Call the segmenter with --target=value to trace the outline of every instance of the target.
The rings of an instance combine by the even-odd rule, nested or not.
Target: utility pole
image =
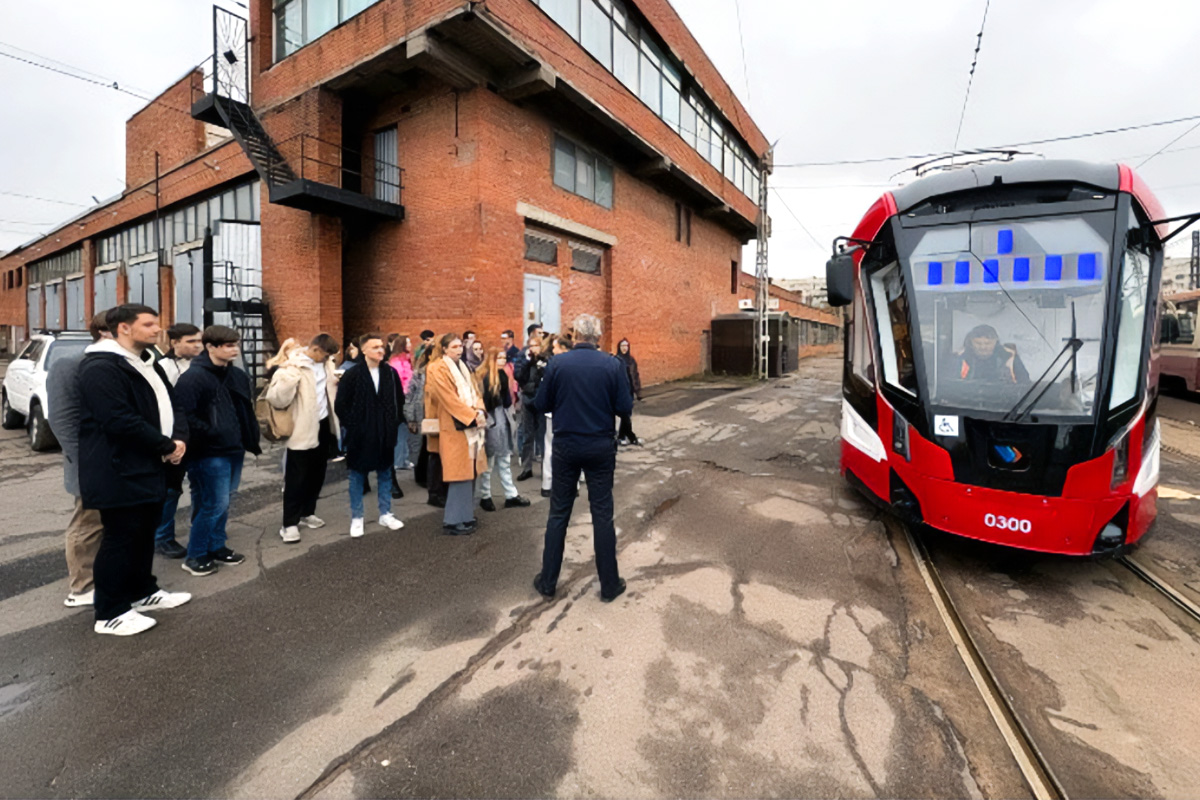
[[[1190,263],[1189,290],[1195,290],[1200,288],[1200,230],[1193,230],[1192,235],[1192,247]]]
[[[768,254],[768,240],[770,233],[770,219],[767,212],[768,196],[768,176],[772,168],[773,160],[773,147],[767,150],[761,162],[759,195],[758,200],[756,278],[756,310],[755,343],[756,375],[761,380],[767,380],[769,373],[769,334],[768,315],[769,293]]]

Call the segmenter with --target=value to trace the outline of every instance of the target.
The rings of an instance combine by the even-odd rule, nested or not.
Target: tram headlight
[[[894,413],[892,425],[892,449],[907,461],[911,461],[909,449],[909,426],[906,419],[898,413]]]
[[[1126,481],[1128,477],[1129,451],[1129,438],[1127,429],[1113,448],[1114,452],[1114,460],[1110,488],[1115,489]]]
[[[1156,419],[1152,430],[1147,437],[1143,449],[1142,461],[1137,478],[1133,486],[1133,493],[1142,498],[1157,485],[1159,479],[1161,442],[1159,421]]]

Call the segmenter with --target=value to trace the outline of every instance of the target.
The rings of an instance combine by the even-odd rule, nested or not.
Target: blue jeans
[[[188,466],[188,475],[192,491],[193,514],[191,531],[188,544],[188,558],[203,560],[226,546],[226,529],[231,498],[240,484],[244,454],[235,456],[218,456],[201,459]]]
[[[163,506],[161,519],[155,534],[155,544],[158,545],[175,540],[176,531],[175,526],[175,519],[178,508],[178,504],[182,494],[181,490],[169,486]]]
[[[364,495],[364,482],[368,473],[348,469],[350,502],[352,518],[361,519],[364,515],[363,499]],[[391,512],[391,469],[376,470],[377,483],[375,490],[378,501],[379,514],[382,516]]]
[[[409,460],[409,440],[407,434],[407,428],[402,425],[398,433],[397,440],[394,450],[393,465],[394,469],[403,469],[405,465]]]

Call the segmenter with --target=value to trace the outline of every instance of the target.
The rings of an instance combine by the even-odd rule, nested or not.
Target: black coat
[[[172,437],[161,433],[158,404],[154,391],[144,377],[124,357],[111,353],[88,353],[81,362],[76,380],[80,390],[79,451],[80,490],[83,506],[90,509],[116,508],[164,502],[167,484],[167,465],[163,458],[175,451],[174,439],[188,441],[188,432],[185,417],[178,405],[170,383],[159,366],[154,367],[171,397],[175,411]]]
[[[339,381],[335,403],[335,411],[344,429],[347,468],[361,472],[389,469],[393,466],[398,427],[406,420],[403,413],[404,395],[398,373],[385,362],[379,365],[379,388],[377,392],[369,370],[365,363],[359,363],[356,368],[347,370]]]
[[[622,363],[625,368],[631,391],[638,400],[642,400],[642,387],[637,362],[630,353],[622,354],[618,352],[616,356]]]
[[[244,451],[261,454],[259,425],[255,414],[249,378],[243,370],[232,366],[219,367],[212,363],[209,353],[205,352],[194,358],[188,370],[181,375],[175,388],[178,404],[185,414],[191,438],[185,459],[190,464],[204,458],[222,456],[240,456]]]
[[[519,364],[514,365],[514,378],[517,383],[520,392],[527,397],[534,397],[537,393],[539,387],[544,376],[548,356],[544,353],[532,358],[529,357],[527,351],[522,351],[522,358]]]

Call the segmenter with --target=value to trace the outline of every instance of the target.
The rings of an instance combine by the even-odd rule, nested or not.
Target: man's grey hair
[[[602,325],[600,319],[593,315],[587,314],[577,316],[574,322],[574,338],[576,342],[585,342],[593,344],[598,344],[602,335]]]

